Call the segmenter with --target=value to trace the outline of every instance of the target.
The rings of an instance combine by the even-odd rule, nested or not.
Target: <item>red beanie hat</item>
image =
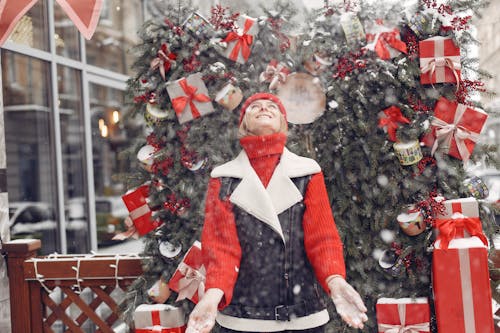
[[[286,121],[286,112],[285,108],[282,103],[278,97],[270,93],[257,93],[252,95],[248,98],[246,100],[243,104],[241,108],[240,113],[239,123],[241,126],[241,123],[246,112],[246,110],[251,103],[257,100],[261,99],[270,100],[276,104],[277,104],[281,113],[282,113]]]

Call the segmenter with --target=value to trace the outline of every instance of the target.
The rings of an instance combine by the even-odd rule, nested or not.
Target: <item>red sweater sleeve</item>
[[[203,261],[206,268],[206,289],[213,288],[220,288],[224,293],[224,297],[219,305],[219,309],[223,308],[231,302],[234,287],[238,274],[241,256],[241,249],[237,233],[234,215],[232,211],[232,206],[228,199],[221,200],[219,195],[221,184],[219,179],[211,177],[208,187],[205,206],[205,219],[201,237]]]
[[[324,181],[323,173],[321,172],[312,176],[307,188],[304,199],[305,209],[303,220],[304,238],[305,248],[308,258],[312,265],[316,276],[318,280],[327,293],[329,293],[329,289],[326,283],[326,278],[331,275],[342,275],[345,279],[345,267],[343,253],[343,246],[336,227],[332,213]]]

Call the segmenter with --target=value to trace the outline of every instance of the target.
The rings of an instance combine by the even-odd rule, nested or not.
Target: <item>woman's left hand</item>
[[[366,313],[367,309],[357,291],[340,276],[337,276],[328,281],[328,285],[330,289],[332,301],[334,302],[337,312],[345,322],[352,327],[361,329],[365,326],[362,324],[368,320]]]

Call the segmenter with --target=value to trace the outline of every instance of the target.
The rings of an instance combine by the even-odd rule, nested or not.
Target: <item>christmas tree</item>
[[[210,17],[204,18],[188,3],[164,4],[156,17],[146,23],[140,32],[142,44],[137,46],[136,76],[128,82],[134,114],[143,118],[148,132],[136,141],[127,153],[138,156],[139,166],[128,178],[129,188],[141,188],[133,192],[148,200],[149,213],[134,217],[135,230],[144,238],[145,273],[128,292],[123,312],[129,320],[138,304],[152,302],[147,291],[159,280],[168,282],[189,248],[199,239],[203,223],[204,199],[211,168],[235,157],[240,150],[236,134],[241,99],[256,92],[269,91],[278,94],[287,108],[290,132],[287,146],[294,152],[316,159],[322,167],[336,223],[343,240],[348,280],[361,295],[369,310],[366,331],[377,332],[375,304],[380,297],[432,297],[431,262],[436,216],[444,212],[443,198],[450,199],[470,197],[484,198],[484,188],[469,180],[464,167],[478,161],[499,166],[493,154],[496,148],[481,145],[471,132],[479,134],[486,115],[480,109],[477,94],[484,91],[481,79],[487,75],[477,69],[477,60],[469,53],[477,43],[471,33],[471,21],[485,5],[483,1],[449,1],[423,0],[415,4],[373,5],[359,1],[326,1],[323,8],[311,12],[302,27],[291,24],[296,11],[289,3],[279,1],[264,10],[266,16],[252,17],[252,7],[244,13],[220,6],[213,7]],[[450,128],[438,120],[438,110],[456,107],[456,102],[475,113],[466,124],[457,125],[469,136],[455,145],[449,143],[458,133],[457,126],[438,136],[436,129]],[[446,40],[445,55],[424,55],[428,47],[422,42],[434,37]],[[483,232],[491,236],[496,229],[487,203],[480,201]],[[335,313],[333,306],[328,331],[350,331]],[[177,296],[174,292],[166,302],[174,304]],[[175,303],[190,308],[190,301]],[[436,329],[433,315],[430,329]]]

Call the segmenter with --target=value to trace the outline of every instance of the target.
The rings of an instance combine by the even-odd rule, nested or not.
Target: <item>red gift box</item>
[[[240,15],[237,20],[238,28],[236,31],[232,31],[221,41],[227,44],[227,48],[223,51],[223,55],[229,59],[242,64],[246,63],[250,55],[252,45],[254,40],[254,36],[256,36],[259,30],[257,22],[257,19],[249,17],[244,15]]]
[[[441,241],[441,248],[446,249],[449,243],[452,239],[476,236],[486,245],[488,244],[487,239],[483,232],[479,214],[478,202],[475,198],[471,197],[469,198],[465,198],[449,200],[444,201],[445,213],[436,215],[435,225],[437,232],[437,240]]]
[[[201,249],[201,244],[199,241],[195,241],[184,257],[182,261],[177,268],[169,282],[169,288],[179,293],[176,302],[188,298],[196,304],[205,292],[205,279],[206,271],[203,263]]]
[[[181,124],[208,114],[212,113],[214,110],[210,97],[208,95],[208,90],[202,79],[202,73],[196,73],[184,78],[168,83],[166,89],[171,100],[173,108],[177,116],[179,123]]]
[[[434,117],[431,122],[432,128],[430,133],[424,136],[422,141],[428,146],[432,147],[432,155],[436,151],[438,147],[446,152],[451,156],[466,161],[470,158],[476,142],[479,138],[480,133],[488,117],[488,115],[482,110],[447,100],[442,96],[437,102],[434,109]]]
[[[419,42],[421,81],[422,84],[429,84],[449,82],[459,84],[461,72],[460,55],[460,48],[455,44],[451,38],[447,37],[436,36]]]
[[[134,310],[134,317],[135,333],[184,333],[186,329],[186,324],[183,310],[174,306],[165,304],[141,304]]]
[[[376,309],[378,325],[378,332],[406,332],[419,333],[430,332],[430,311],[427,298],[418,298],[414,299],[408,298],[402,298],[398,299],[390,298],[382,298],[377,300]]]
[[[139,235],[144,235],[157,228],[161,223],[152,219],[152,212],[150,208],[147,203],[147,198],[149,194],[149,185],[142,185],[136,189],[122,196],[122,200],[123,200],[129,212],[135,228]]]
[[[433,285],[438,332],[468,333],[472,332],[479,333],[494,333],[494,327],[492,308],[492,300],[488,267],[487,249],[477,237],[472,237],[452,240],[447,250],[440,248],[439,242],[436,243],[433,255]]]
[[[379,58],[386,60],[393,58],[397,56],[401,53],[407,53],[407,48],[406,44],[402,41],[400,37],[400,33],[399,29],[395,28],[389,28],[384,26],[380,23],[376,23],[369,33],[366,34],[366,39],[368,43],[365,47],[367,49],[373,51],[377,54]]]

